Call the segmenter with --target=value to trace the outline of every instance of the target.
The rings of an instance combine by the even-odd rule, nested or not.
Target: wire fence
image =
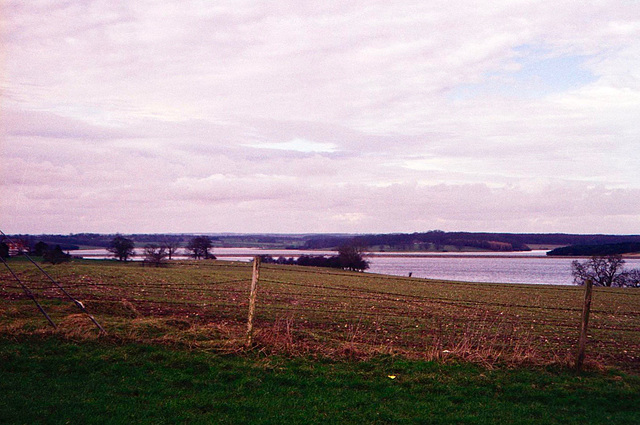
[[[382,352],[435,357],[450,355],[510,358],[521,357],[552,359],[565,358],[575,349],[582,308],[582,289],[574,287],[494,285],[457,282],[437,282],[420,279],[376,275],[289,266],[262,265],[260,272],[255,315],[255,343],[267,349],[297,351],[348,350],[361,353]],[[244,339],[243,325],[247,319],[251,278],[251,263],[200,262],[177,262],[166,268],[127,266],[53,266],[48,269],[71,296],[81,301],[96,318],[105,324],[107,332],[117,332],[118,321],[134,312],[136,317],[191,320],[187,326],[194,327],[226,321],[236,324],[234,338]],[[590,345],[597,348],[597,357],[612,363],[640,370],[640,292],[634,289],[596,290],[590,326]],[[17,275],[58,321],[71,313],[59,287],[27,267],[18,267]],[[6,270],[0,273],[0,295],[5,306],[18,306],[2,321],[7,326],[13,317],[24,317],[26,295]]]

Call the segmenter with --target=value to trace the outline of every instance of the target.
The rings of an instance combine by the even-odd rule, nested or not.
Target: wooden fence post
[[[592,291],[593,283],[591,279],[587,279],[585,283],[585,296],[581,321],[577,355],[575,365],[576,370],[580,371],[582,367],[585,356],[585,352],[587,337],[587,329],[589,317],[591,301],[592,299]]]
[[[259,256],[255,256],[253,263],[253,268],[251,285],[249,301],[249,307],[247,329],[246,343],[246,347],[250,347],[252,343],[253,331],[253,321],[255,310],[255,306],[257,290],[257,286],[259,278],[260,264],[261,260]]]

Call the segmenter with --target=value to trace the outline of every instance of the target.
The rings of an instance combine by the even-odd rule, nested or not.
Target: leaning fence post
[[[591,304],[593,283],[591,279],[587,279],[585,283],[585,295],[581,321],[577,355],[575,365],[576,370],[580,371],[582,367],[585,356],[585,350],[587,338],[587,329]]]
[[[255,256],[253,263],[253,269],[249,301],[249,307],[247,327],[246,347],[250,347],[252,343],[253,320],[254,316],[257,290],[257,286],[259,277],[260,265],[261,260],[259,256]]]

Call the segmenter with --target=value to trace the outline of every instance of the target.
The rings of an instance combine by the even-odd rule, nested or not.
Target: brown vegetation
[[[575,353],[583,293],[580,287],[564,286],[481,284],[436,281],[290,266],[263,265],[258,290],[253,349],[264,353],[361,358],[382,354],[441,360],[461,359],[489,365],[569,363]],[[16,262],[11,265],[25,283],[30,286],[58,326],[51,328],[28,298],[24,296],[7,272],[0,273],[0,333],[7,335],[55,334],[72,339],[102,339],[176,345],[207,350],[235,351],[244,349],[251,268],[248,263],[210,262],[172,262],[167,268],[144,268],[134,263],[75,261],[67,264],[47,267],[47,271],[79,299],[107,331],[109,335],[101,335],[92,322],[25,263]],[[597,288],[594,294],[587,355],[587,366],[597,364],[619,367],[640,373],[640,294],[636,289]]]

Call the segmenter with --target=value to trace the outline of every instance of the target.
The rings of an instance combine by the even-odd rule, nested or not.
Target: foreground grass
[[[222,355],[137,344],[116,345],[93,342],[73,343],[51,338],[0,339],[0,423],[81,423],[85,424],[130,423],[241,423],[264,424],[295,423],[421,423],[444,424],[457,423],[478,424],[507,423],[530,424],[623,424],[640,423],[640,377],[614,372],[596,372],[577,375],[562,369],[512,369],[490,370],[468,364],[413,361],[383,357],[358,362],[323,360],[303,358],[262,357],[255,353],[247,355]]]

